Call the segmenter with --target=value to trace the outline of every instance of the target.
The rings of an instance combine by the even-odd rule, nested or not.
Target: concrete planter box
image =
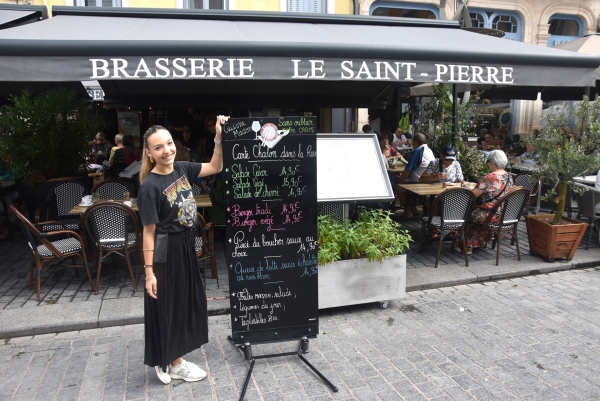
[[[319,267],[318,277],[319,281],[319,309],[375,302],[381,302],[382,308],[386,308],[388,301],[401,298],[405,295],[406,287],[406,255],[400,255],[381,262],[370,262],[366,259],[342,260]]]

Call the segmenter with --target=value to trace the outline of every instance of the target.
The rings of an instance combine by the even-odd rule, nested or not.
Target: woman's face
[[[176,151],[175,145],[170,133],[165,130],[160,130],[148,137],[148,147],[146,150],[149,156],[153,158],[157,165],[164,166],[172,165],[175,159]]]
[[[448,168],[453,164],[454,160],[451,160],[443,159],[443,164],[445,168]]]

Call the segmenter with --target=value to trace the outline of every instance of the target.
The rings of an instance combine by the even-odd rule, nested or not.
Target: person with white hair
[[[465,237],[465,246],[467,254],[470,254],[474,248],[485,247],[488,241],[492,239],[489,231],[482,224],[488,216],[492,207],[499,198],[511,192],[514,185],[512,177],[505,169],[508,163],[508,159],[505,153],[501,150],[494,150],[488,155],[487,162],[489,172],[472,190],[478,201],[470,220]],[[493,224],[500,216],[503,208],[499,208],[494,217],[490,220]],[[460,249],[459,243],[455,245]]]
[[[116,147],[115,145],[111,150],[110,156],[109,159],[110,164],[114,164],[114,157],[116,150],[124,147],[123,142],[123,135],[119,133],[120,134],[116,134],[114,139]]]

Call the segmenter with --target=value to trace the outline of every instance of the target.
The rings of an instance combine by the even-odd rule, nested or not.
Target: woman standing
[[[143,248],[146,288],[144,307],[145,323],[145,349],[144,364],[155,368],[158,378],[167,385],[173,379],[196,381],[206,378],[206,372],[193,363],[184,360],[182,356],[208,342],[208,329],[206,297],[195,255],[195,228],[198,216],[190,182],[196,178],[219,173],[222,169],[221,126],[229,117],[219,116],[216,122],[215,150],[210,163],[175,162],[176,148],[169,131],[161,126],[155,125],[147,130],[143,138],[145,148],[140,174],[141,185],[138,196],[138,206],[143,229]],[[155,252],[166,240],[166,263],[153,262],[165,257],[164,252]]]

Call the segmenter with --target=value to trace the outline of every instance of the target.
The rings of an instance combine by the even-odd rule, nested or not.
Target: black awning
[[[20,25],[32,23],[47,18],[47,12],[45,6],[16,5],[0,4],[0,29],[5,29],[14,27]]]
[[[136,81],[185,80],[209,81],[248,80],[288,80],[304,82],[381,82],[410,84],[420,82],[462,82],[528,86],[560,86],[581,87],[594,85],[594,71],[600,64],[600,57],[557,50],[463,31],[454,23],[408,23],[390,18],[321,16],[310,23],[306,16],[291,17],[287,14],[230,12],[224,13],[166,13],[163,9],[150,14],[147,10],[122,12],[77,10],[76,16],[70,7],[54,7],[59,11],[55,17],[38,23],[0,31],[0,81],[78,81],[91,79]]]

